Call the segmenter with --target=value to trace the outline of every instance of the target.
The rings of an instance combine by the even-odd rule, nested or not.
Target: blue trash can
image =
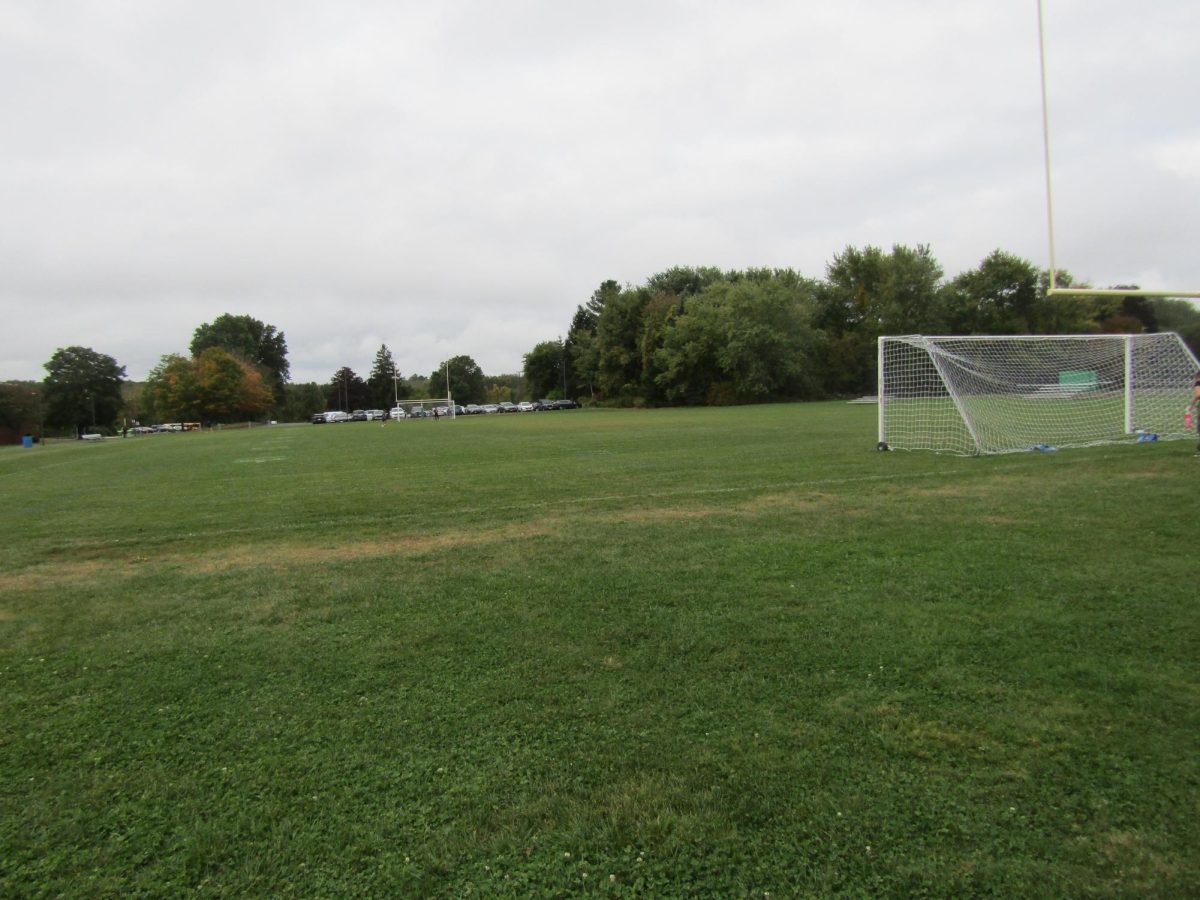
[[[33,448],[33,437],[29,434],[25,434],[22,438],[22,446],[26,448]]]

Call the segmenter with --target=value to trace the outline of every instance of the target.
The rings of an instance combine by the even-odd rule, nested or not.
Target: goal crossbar
[[[1046,291],[1047,296],[1072,296],[1125,297],[1166,298],[1200,298],[1200,291],[1186,291],[1126,289],[1054,288]]]

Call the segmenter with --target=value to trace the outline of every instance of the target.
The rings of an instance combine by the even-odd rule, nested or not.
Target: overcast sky
[[[532,345],[564,334],[574,311],[605,278],[635,284],[670,266],[789,267],[816,278],[845,246],[929,244],[949,277],[976,266],[997,247],[1048,267],[1036,0],[739,0],[732,2],[477,0],[396,2],[9,0],[0,12],[0,378],[39,378],[56,347],[79,344],[113,356],[139,381],[164,353],[185,351],[196,326],[226,312],[251,315],[285,332],[294,381],[325,381],[343,364],[366,376],[380,343],[389,345],[403,374],[427,374],[444,358],[467,353],[489,374],[517,372]],[[1200,4],[1193,0],[1044,0],[1058,263],[1095,286],[1135,282],[1146,288],[1200,290]]]

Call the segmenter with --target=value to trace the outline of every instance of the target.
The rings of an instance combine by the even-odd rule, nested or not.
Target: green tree
[[[493,381],[489,381],[485,386],[483,402],[491,404],[497,404],[504,401],[513,401],[515,398],[515,393],[511,384],[503,382]]]
[[[210,347],[199,354],[192,362],[199,415],[203,422],[232,422],[263,416],[275,403],[274,395],[256,366],[220,347]]]
[[[226,313],[209,323],[202,324],[195,330],[190,349],[193,358],[197,358],[205,350],[211,347],[220,347],[240,358],[262,368],[264,377],[274,394],[277,403],[283,403],[283,386],[289,379],[290,366],[287,357],[287,347],[284,334],[277,331],[274,325],[266,324],[248,315],[233,315]]]
[[[380,347],[375,356],[372,369],[367,379],[370,395],[371,408],[388,409],[392,407],[397,399],[405,399],[409,396],[407,383],[400,377],[392,354],[385,344]]]
[[[1048,294],[1049,272],[1043,269],[1038,275],[1038,296],[1035,321],[1030,324],[1032,333],[1057,334],[1090,333],[1098,330],[1097,323],[1109,315],[1110,298],[1054,295]],[[1074,280],[1070,273],[1059,269],[1056,273],[1056,287],[1063,288],[1074,286]]]
[[[682,308],[680,299],[673,293],[656,293],[647,300],[641,311],[641,324],[637,347],[639,356],[640,382],[638,393],[641,401],[649,405],[659,405],[665,398],[664,388],[657,378],[660,373],[660,364],[656,354],[664,345]]]
[[[121,387],[126,367],[118,365],[113,357],[79,346],[58,349],[44,366],[48,373],[43,383],[46,423],[54,427],[74,429],[80,436],[88,426],[112,427],[121,408]]]
[[[595,400],[599,355],[598,350],[599,344],[594,331],[570,332],[564,343],[564,348],[567,356],[568,394],[571,398],[586,397]]]
[[[322,386],[314,382],[285,384],[284,402],[277,412],[278,417],[281,421],[292,422],[301,422],[310,420],[313,415],[326,409],[326,397]]]
[[[873,245],[862,249],[848,247],[827,266],[826,279],[819,292],[819,312],[815,324],[825,332],[826,339],[821,351],[826,389],[833,394],[856,393],[871,389],[875,381],[876,340],[880,335],[943,331],[946,323],[941,268],[927,246],[919,245],[915,249],[896,244],[888,254]]]
[[[1031,263],[1007,252],[995,250],[976,268],[960,274],[949,284],[951,331],[972,334],[1012,334],[1035,333],[1039,331],[1040,307],[1044,294],[1040,273]]]
[[[458,355],[444,362],[428,376],[428,389],[431,394],[438,397],[445,396],[448,376],[451,396],[456,403],[461,404],[486,402],[486,392],[483,372],[477,363],[468,355]]]
[[[427,377],[413,374],[408,377],[407,381],[409,386],[409,398],[414,399],[427,398],[431,396],[432,388],[430,381]],[[444,387],[445,381],[443,375],[440,380]]]
[[[164,422],[173,421],[188,421],[200,418],[199,403],[193,368],[190,360],[178,354],[163,355],[158,364],[150,371],[142,397],[143,415],[150,421]]]
[[[563,344],[557,341],[544,341],[539,343],[528,353],[524,355],[523,372],[526,386],[531,398],[558,397],[562,395],[562,387],[564,375],[565,354]]]
[[[355,409],[370,408],[370,392],[367,383],[349,367],[342,367],[334,374],[326,388],[326,397],[327,409],[349,412]]]
[[[636,288],[608,297],[597,324],[597,392],[606,399],[621,402],[640,401],[642,394],[642,365],[643,311],[653,295],[647,288]]]
[[[209,347],[192,360],[176,354],[165,356],[149,375],[142,397],[143,406],[159,421],[200,421],[206,423],[224,423],[259,418],[274,406],[274,397],[259,368],[220,347]]]
[[[1152,303],[1158,328],[1162,331],[1172,331],[1178,333],[1188,345],[1194,354],[1200,355],[1200,310],[1195,303],[1183,299],[1173,298],[1157,298]]]
[[[656,379],[671,402],[699,403],[750,402],[813,397],[819,392],[816,368],[814,364],[817,335],[812,326],[816,305],[813,286],[788,270],[765,275],[733,273],[731,280],[713,283],[691,299],[667,331],[662,348],[655,354],[662,371]]]
[[[620,295],[622,289],[616,281],[611,279],[605,281],[594,291],[586,304],[577,307],[564,342],[566,362],[567,397],[587,396],[595,399],[599,375],[600,343],[597,339],[598,324],[605,307],[610,300]]]
[[[42,404],[42,393],[37,383],[29,381],[7,381],[0,384],[0,429],[10,429],[17,434],[32,433],[40,436],[40,427]]]
[[[709,286],[729,279],[720,269],[712,267],[682,267],[676,266],[651,276],[647,281],[646,287],[652,294],[672,296],[681,301],[700,293]]]

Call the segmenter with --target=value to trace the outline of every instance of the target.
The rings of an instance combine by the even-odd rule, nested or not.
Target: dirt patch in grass
[[[91,559],[78,561],[67,561],[57,560],[47,563],[42,563],[21,572],[0,576],[0,596],[10,591],[16,593],[55,585],[89,583],[100,577],[111,575],[115,569],[126,565],[125,561]]]
[[[825,510],[842,501],[842,498],[827,494],[817,493],[772,493],[755,497],[739,505],[737,509],[742,512],[753,513],[764,511],[796,511]]]
[[[106,578],[132,577],[148,567],[175,567],[191,574],[214,574],[236,569],[266,568],[278,570],[393,557],[412,557],[498,543],[518,541],[556,533],[563,523],[548,519],[535,522],[517,523],[496,528],[453,532],[424,536],[398,536],[320,545],[294,542],[250,542],[194,553],[171,551],[130,557],[68,562],[43,563],[20,572],[0,577],[0,593],[26,591],[49,587],[66,587],[94,582]]]
[[[311,539],[251,541],[195,550],[176,544],[170,548],[141,546],[134,552],[85,559],[43,561],[22,571],[0,576],[0,593],[74,587],[107,579],[137,577],[165,566],[188,574],[207,575],[224,573],[234,569],[268,569],[277,571],[358,561],[417,557],[518,542],[560,534],[582,519],[589,524],[648,524],[704,520],[720,513],[751,517],[791,512],[825,511],[838,506],[841,513],[852,515],[859,510],[845,508],[844,499],[834,495],[806,492],[776,492],[754,497],[733,506],[708,505],[656,506],[608,511],[599,515],[581,510],[488,528],[450,530],[433,534],[384,535],[366,539],[314,544]]]
[[[206,574],[236,567],[266,566],[277,569],[403,556],[410,557],[506,542],[522,540],[553,533],[557,527],[547,519],[533,523],[523,523],[475,531],[448,532],[436,535],[387,537],[318,546],[292,543],[244,544],[194,558],[179,558],[192,571]]]
[[[608,523],[657,522],[676,520],[691,520],[705,518],[713,514],[714,510],[708,507],[691,507],[685,508],[658,507],[626,511],[598,518],[596,521]]]

